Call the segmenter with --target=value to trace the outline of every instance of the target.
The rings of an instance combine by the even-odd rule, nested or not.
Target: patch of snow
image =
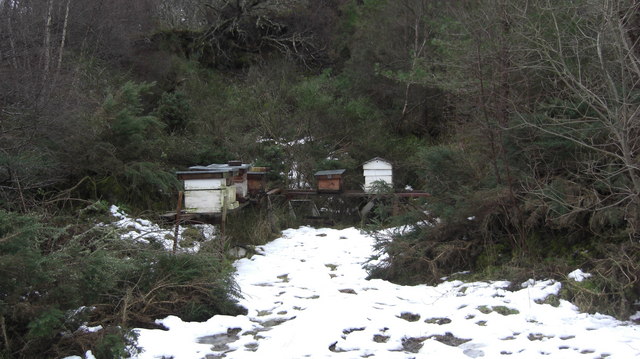
[[[166,251],[173,251],[174,235],[175,228],[166,229],[159,226],[159,225],[148,220],[137,218],[131,218],[122,210],[113,204],[110,208],[110,213],[118,220],[110,224],[118,228],[128,231],[121,235],[121,239],[129,240],[144,244],[149,244],[153,242],[161,244]],[[193,225],[193,227],[201,231],[206,240],[210,240],[216,237],[217,232],[213,225],[203,224],[198,225]],[[179,252],[194,253],[199,252],[200,246],[200,242],[191,242],[192,246],[184,248],[179,240],[178,247]],[[178,236],[181,237],[187,227],[185,226],[179,226],[178,231]],[[108,224],[101,224],[102,227]]]
[[[581,282],[588,278],[589,278],[593,275],[592,274],[583,272],[581,269],[577,269],[568,274],[568,278],[572,279],[577,282]]]
[[[69,356],[62,359],[96,359],[91,350],[88,350],[84,355],[84,357],[80,356]]]
[[[257,358],[358,358],[362,357],[397,358],[540,358],[582,358],[593,357],[626,358],[640,357],[640,330],[632,322],[620,322],[609,316],[580,313],[577,307],[561,299],[557,307],[542,303],[544,299],[559,292],[562,283],[550,280],[524,282],[516,291],[508,281],[479,282],[467,283],[457,280],[447,281],[434,286],[421,285],[403,286],[377,279],[368,280],[363,265],[373,253],[374,239],[353,228],[340,230],[301,227],[283,231],[282,237],[256,249],[264,254],[236,260],[237,280],[243,294],[240,304],[248,309],[248,314],[237,316],[216,316],[204,322],[185,322],[174,316],[157,321],[169,330],[136,329],[139,335],[139,345],[145,350],[137,357],[143,359],[170,357],[175,359],[225,356],[230,359]]]
[[[258,143],[272,142],[278,145],[291,147],[293,146],[306,144],[306,143],[315,141],[314,140],[314,138],[310,136],[305,137],[294,140],[289,141],[282,139],[277,139],[260,137],[255,141]]]
[[[81,325],[78,329],[78,331],[86,332],[91,333],[99,331],[103,329],[104,328],[100,325],[91,327],[87,327],[86,325]]]

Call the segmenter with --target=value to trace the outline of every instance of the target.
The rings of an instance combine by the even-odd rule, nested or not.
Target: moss
[[[504,316],[513,315],[519,314],[520,313],[517,309],[509,308],[505,306],[496,306],[492,307],[492,310]]]
[[[483,306],[478,306],[476,309],[482,313],[484,314],[488,314],[494,312],[495,312],[504,316],[519,314],[520,313],[517,309],[509,308],[505,306],[497,306],[489,307],[485,305],[481,305]]]
[[[559,307],[560,303],[560,297],[552,294],[547,296],[544,299],[540,300],[536,300],[536,303],[541,304],[546,304],[550,305],[554,307]]]
[[[483,305],[476,308],[477,310],[484,314],[488,314],[492,312],[492,308],[491,310],[488,306]]]
[[[185,248],[194,246],[195,244],[199,242],[201,243],[206,241],[206,238],[200,229],[192,226],[185,228],[181,234],[180,239],[180,246]]]

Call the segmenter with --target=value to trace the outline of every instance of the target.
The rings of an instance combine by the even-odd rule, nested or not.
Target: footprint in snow
[[[209,344],[213,346],[211,350],[220,352],[230,350],[227,344],[232,343],[240,339],[238,335],[242,328],[228,328],[226,333],[222,333],[213,335],[205,336],[197,338],[197,342],[201,344]]]

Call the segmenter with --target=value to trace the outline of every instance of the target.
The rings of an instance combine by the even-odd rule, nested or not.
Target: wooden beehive
[[[236,195],[239,201],[243,202],[249,199],[248,180],[248,176],[247,174],[252,165],[248,164],[243,164],[242,161],[229,161],[227,166],[238,171],[232,176],[232,181],[236,189]]]
[[[374,183],[381,182],[385,183],[390,186],[393,186],[393,181],[392,166],[390,162],[379,157],[376,157],[368,161],[363,164],[363,168],[365,180],[364,188],[366,192],[371,192],[373,187],[374,187]]]
[[[247,173],[248,191],[250,196],[254,196],[265,192],[266,188],[267,167],[252,167]]]
[[[188,213],[221,213],[226,202],[228,209],[232,209],[238,206],[236,199],[236,191],[234,186],[232,186],[232,177],[235,171],[231,169],[202,169],[198,167],[192,167],[190,171],[185,171],[177,172],[178,178],[184,182],[184,210]]]
[[[337,170],[331,170],[319,171],[315,173],[315,175],[317,186],[317,193],[339,193],[344,190],[343,185],[343,175],[346,169],[339,169]]]

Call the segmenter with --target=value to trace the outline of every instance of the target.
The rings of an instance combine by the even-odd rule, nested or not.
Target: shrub
[[[239,294],[234,281],[232,264],[221,257],[213,257],[207,253],[175,255],[121,239],[115,231],[106,226],[94,227],[84,224],[67,223],[64,227],[54,226],[51,218],[0,211],[0,294],[0,323],[5,334],[1,339],[0,357],[26,358],[39,357],[45,358],[66,356],[91,349],[98,358],[114,358],[126,356],[126,351],[136,342],[129,329],[134,326],[155,327],[155,319],[172,314],[181,316],[186,320],[204,320],[216,314],[237,314],[244,311],[234,303]],[[96,333],[88,334],[77,330],[84,322],[92,326],[101,325],[104,329]],[[86,217],[90,211],[84,211],[85,221],[90,222]]]

